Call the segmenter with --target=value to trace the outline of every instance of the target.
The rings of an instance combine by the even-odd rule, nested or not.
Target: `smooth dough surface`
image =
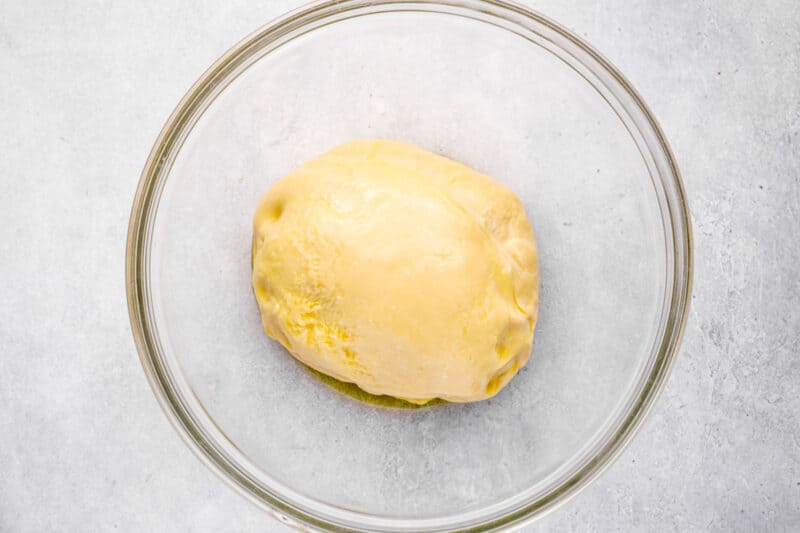
[[[343,381],[352,382],[369,393],[389,395],[419,403],[435,398],[464,403],[491,397],[504,387],[529,358],[537,314],[539,278],[535,240],[520,200],[506,187],[459,163],[409,144],[384,140],[367,140],[345,143],[307,163],[275,184],[263,197],[254,216],[253,285],[266,333],[281,342],[293,356],[315,369]]]

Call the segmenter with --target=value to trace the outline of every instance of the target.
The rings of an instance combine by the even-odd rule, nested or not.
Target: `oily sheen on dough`
[[[384,140],[364,140],[345,143],[312,160],[275,184],[261,199],[254,218],[253,285],[265,331],[302,362],[341,381],[353,382],[368,393],[389,395],[421,404],[436,397],[459,403],[490,398],[506,385],[529,358],[537,314],[539,280],[536,244],[520,200],[506,187],[463,165],[410,144]]]

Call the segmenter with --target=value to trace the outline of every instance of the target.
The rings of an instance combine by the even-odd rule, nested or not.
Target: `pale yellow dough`
[[[299,361],[340,380],[354,383],[369,393],[389,395],[421,403],[436,397],[459,403],[490,398],[505,385],[529,359],[537,313],[539,279],[536,245],[521,202],[509,189],[468,167],[409,144],[383,140],[349,141],[310,161],[274,185],[262,199],[254,217],[253,284],[266,333],[281,342]]]

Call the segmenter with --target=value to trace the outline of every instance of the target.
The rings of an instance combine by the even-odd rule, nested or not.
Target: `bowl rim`
[[[455,9],[474,14],[476,20],[487,22],[483,17],[496,17],[531,32],[549,31],[580,53],[606,76],[614,96],[627,98],[626,112],[637,113],[632,119],[639,131],[643,126],[663,157],[663,168],[658,177],[666,189],[661,211],[667,208],[672,232],[672,269],[671,292],[663,335],[658,341],[658,353],[646,380],[622,421],[599,449],[555,489],[544,496],[497,515],[490,515],[468,523],[424,524],[424,520],[382,523],[380,528],[393,531],[426,530],[486,531],[521,525],[550,512],[583,489],[614,461],[637,432],[663,389],[675,360],[688,317],[693,275],[693,253],[691,220],[685,191],[674,155],[658,123],[646,103],[622,74],[597,51],[577,35],[532,9],[506,0],[318,0],[292,11],[262,26],[229,49],[198,79],[180,101],[157,137],[140,177],[131,211],[126,246],[126,291],[130,324],[140,360],[152,390],[168,419],[195,455],[230,486],[284,523],[301,529],[318,528],[340,531],[369,531],[374,525],[338,520],[303,507],[257,486],[239,471],[208,439],[171,385],[168,368],[160,355],[159,343],[151,325],[154,320],[149,305],[149,234],[161,191],[174,155],[182,143],[180,135],[196,112],[222,89],[217,84],[241,64],[243,54],[257,44],[280,37],[314,22],[363,9],[373,10],[362,14],[420,11],[443,13]],[[365,513],[345,511],[345,515],[365,518]]]

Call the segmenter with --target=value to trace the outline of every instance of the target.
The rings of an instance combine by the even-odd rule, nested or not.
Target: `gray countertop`
[[[282,527],[224,485],[190,453],[160,411],[141,370],[128,325],[124,286],[124,252],[128,215],[139,174],[154,139],[177,101],[210,63],[252,29],[300,3],[295,0],[251,1],[45,2],[0,2],[0,251],[0,531],[283,531]],[[800,529],[800,104],[800,4],[794,0],[755,2],[713,0],[706,2],[543,0],[526,2],[585,37],[628,76],[657,115],[680,163],[693,214],[696,259],[694,297],[683,347],[664,394],[632,444],[596,482],[564,506],[528,528],[532,531],[791,531]]]

